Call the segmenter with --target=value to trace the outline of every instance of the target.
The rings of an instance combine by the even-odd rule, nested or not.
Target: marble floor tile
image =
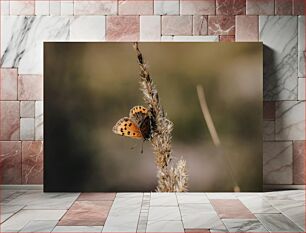
[[[160,232],[168,232],[183,233],[184,231],[183,225],[181,221],[149,221],[147,227],[146,231],[147,233]]]
[[[262,196],[264,198],[268,200],[292,200],[301,201],[305,201],[305,190],[292,190],[288,191],[279,191],[263,193]]]
[[[224,193],[220,192],[216,193],[210,192],[205,194],[207,195],[208,199],[236,199],[236,197],[234,193]]]
[[[208,199],[204,193],[177,193],[176,196],[177,196],[177,200],[179,204],[188,203],[204,203],[208,204],[210,203]]]
[[[269,202],[284,215],[287,217],[301,228],[304,230],[305,230],[305,203],[304,201],[288,200],[270,200]]]
[[[79,193],[44,193],[41,191],[29,191],[18,197],[10,201],[8,204],[17,205],[26,205],[25,209],[68,209],[73,203],[77,198],[79,195]]]
[[[3,222],[12,216],[19,211],[25,206],[23,205],[13,205],[1,204],[0,208],[1,212],[0,216],[1,218],[1,223]]]
[[[186,229],[211,229],[215,226],[218,230],[219,229],[218,225],[220,225],[220,220],[212,206],[209,204],[183,204],[181,205],[180,206],[180,210],[184,227]]]
[[[91,232],[94,233],[101,232],[103,228],[103,226],[56,226],[53,230],[52,232],[58,233],[65,232],[69,232],[74,233],[78,232],[87,233]]]
[[[80,201],[113,201],[115,199],[116,195],[116,193],[81,193],[77,200]]]
[[[151,195],[150,206],[177,206],[178,204],[177,200],[176,195],[175,193],[152,193]]]
[[[256,216],[260,222],[264,225],[265,228],[272,232],[303,232],[301,228],[300,228],[294,223],[282,214],[256,214]]]
[[[259,197],[239,197],[239,200],[253,213],[280,213],[279,211],[275,209],[272,205],[265,200],[258,196]]]
[[[126,193],[122,192],[120,193],[116,193],[116,198],[141,198],[143,197],[143,193],[134,193],[130,192],[132,193]]]
[[[110,211],[103,228],[103,232],[136,232],[141,209],[142,202],[144,194],[142,193],[117,193],[117,194]]]
[[[218,233],[223,232],[228,232],[228,230],[225,226],[223,222],[219,219],[220,220],[218,220],[214,223],[210,229],[210,232],[220,232]]]
[[[54,228],[56,225],[58,221],[54,220],[53,221],[39,220],[35,220],[31,221],[26,225],[22,228],[20,232],[51,232]]]
[[[140,209],[133,210],[129,209],[120,208],[120,210],[115,213],[110,213],[104,225],[102,233],[103,232],[136,232],[137,230],[137,224],[138,222]]]
[[[71,207],[60,221],[58,225],[73,226],[73,225],[78,226],[95,226],[104,225],[105,222],[112,204],[112,201],[76,201]]]
[[[7,198],[16,192],[16,190],[0,190],[0,199],[1,201]]]
[[[4,204],[11,203],[11,201],[25,194],[27,192],[22,191],[18,191],[14,190],[14,192],[10,195],[5,198],[6,199],[1,200],[1,203]],[[20,205],[22,205],[21,203]]]
[[[36,220],[59,220],[65,214],[66,210],[21,210],[7,220],[1,225],[1,230],[4,232],[14,232],[19,231],[24,227],[31,221]]]
[[[213,229],[216,224],[219,223],[220,219],[215,212],[208,212],[199,214],[195,212],[193,215],[184,215],[182,212],[182,221],[185,229],[200,229],[198,228],[207,229]]]
[[[225,200],[216,199],[214,200],[210,200],[210,201],[221,219],[255,219],[255,216],[244,206],[240,200],[231,199]]]
[[[185,231],[185,233],[210,233],[210,230],[208,229],[184,229]]]
[[[148,220],[151,221],[160,221],[164,220],[166,221],[177,220],[177,221],[181,220],[181,217],[180,212],[178,207],[164,206],[153,206],[155,207],[150,207],[149,210]]]
[[[231,219],[224,219],[223,222],[226,226],[230,233],[231,232],[270,232],[257,220],[249,220]]]
[[[140,207],[142,203],[142,195],[141,197],[129,198],[118,198],[116,197],[113,203],[113,208],[128,207],[133,207],[140,208]]]
[[[211,204],[210,203],[206,204],[201,204],[203,203],[198,204],[192,203],[193,204],[188,203],[184,203],[179,205],[181,212],[185,214],[186,215],[191,215],[195,213],[195,212],[198,213],[215,212],[215,210]]]

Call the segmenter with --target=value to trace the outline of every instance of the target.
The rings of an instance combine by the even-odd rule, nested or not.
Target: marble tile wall
[[[43,41],[186,41],[219,42],[264,42],[264,113],[263,118],[264,184],[304,184],[304,163],[305,127],[305,10],[304,0],[138,0],[93,0],[89,1],[79,0],[1,0],[1,41],[0,52],[1,56],[0,83],[0,165],[3,169],[4,176],[3,183],[42,183],[43,118]],[[150,225],[154,230],[156,223],[150,221]],[[238,223],[228,223],[234,229]],[[174,224],[173,230],[181,227]]]

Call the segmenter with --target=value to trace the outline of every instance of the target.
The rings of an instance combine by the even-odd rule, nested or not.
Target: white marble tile
[[[43,140],[43,101],[36,101],[35,104],[35,140]]]
[[[34,118],[21,118],[20,121],[20,140],[34,140],[35,133],[34,132]]]
[[[280,211],[279,211],[273,207],[270,203],[258,196],[259,197],[239,197],[239,200],[253,213],[259,214],[260,213],[280,213]]]
[[[50,15],[53,16],[60,16],[61,14],[61,1],[56,1],[50,0]]]
[[[54,228],[58,222],[57,220],[52,220],[54,221],[48,220],[34,220],[29,222],[22,228],[20,232],[51,232]]]
[[[288,142],[264,142],[263,147],[263,170],[264,184],[292,184],[293,180],[292,170],[293,168],[292,160],[293,162],[292,153],[292,142],[290,141]]]
[[[268,141],[275,140],[275,121],[263,121],[263,139],[264,141]]]
[[[77,16],[72,19],[71,18],[70,31],[70,40],[73,41],[104,41],[105,39],[105,16]]]
[[[27,192],[22,195],[15,198],[7,203],[7,204],[14,205],[25,205],[24,209],[44,209],[65,210],[69,208],[77,198],[79,195],[79,193],[44,193],[41,191],[30,191],[32,192]]]
[[[203,213],[211,212],[215,212],[214,208],[213,207],[209,202],[209,204],[195,203],[189,204],[191,203],[182,203],[184,204],[180,204],[179,206],[182,214],[187,215],[193,215],[195,212],[200,214]]]
[[[299,101],[282,101],[276,103],[276,119],[275,124],[276,140],[305,140],[305,102]]]
[[[91,232],[95,233],[100,232],[102,231],[103,227],[104,226],[56,226],[53,230],[52,232],[58,233],[59,232],[72,232],[70,233],[80,232],[84,233]]]
[[[1,207],[1,216],[0,214],[1,219],[1,223],[5,221],[13,215],[19,211],[25,206],[23,205],[15,205],[1,204],[0,209]]]
[[[47,0],[36,0],[35,3],[35,15],[39,16],[42,15],[48,15],[46,16],[50,15],[50,2]]]
[[[180,232],[184,233],[184,229],[181,221],[149,221],[147,227],[146,232],[171,232],[180,233]]]
[[[0,190],[0,198],[1,202],[9,197],[15,193],[16,193],[16,190]]]
[[[177,199],[179,204],[193,203],[204,204],[202,203],[208,204],[210,203],[207,197],[204,193],[177,193]]]
[[[20,101],[20,117],[33,118],[35,115],[35,101]]]
[[[269,200],[270,203],[284,215],[287,217],[301,228],[304,230],[305,230],[305,201],[287,200]]]
[[[116,198],[140,198],[142,199],[144,194],[142,193],[134,193],[132,192],[130,193],[126,192],[128,193],[120,192],[122,193],[117,193],[116,196]]]
[[[264,225],[265,228],[271,232],[302,232],[302,229],[300,228],[290,220],[288,218],[281,214],[256,214],[256,216],[260,222]]]
[[[149,211],[148,220],[151,221],[158,221],[167,220],[165,221],[177,220],[177,221],[181,220],[181,216],[180,214],[179,207],[175,207],[167,206],[168,207],[162,206],[157,206],[153,207],[150,207]]]
[[[225,193],[220,192],[218,193],[208,192],[210,193],[206,193],[206,195],[208,198],[209,199],[237,199],[237,198],[234,193],[229,192]]]
[[[161,41],[166,41],[164,42],[170,41],[187,42],[217,42],[219,41],[219,37],[217,36],[162,36],[161,39]]]
[[[104,225],[102,232],[136,232],[140,211],[140,207],[137,208],[133,207],[126,207],[114,208],[114,206],[112,206],[107,219]]]
[[[62,0],[61,3],[61,15],[64,16],[69,15],[73,15],[73,8],[74,8],[73,4],[74,4],[73,0]]]
[[[305,201],[305,190],[290,190],[288,191],[278,191],[263,193],[261,194],[263,198],[267,199],[268,200],[290,200],[301,201]]]
[[[217,220],[212,226],[210,229],[210,232],[220,232],[218,233],[223,232],[228,232],[228,230],[225,226],[223,222],[221,220]]]
[[[154,14],[157,15],[179,15],[179,0],[155,0],[154,3]]]
[[[251,220],[233,219],[223,219],[223,222],[229,231],[230,232],[270,232],[257,220]]]
[[[305,88],[306,90],[305,82],[305,78],[298,78],[298,100],[306,100],[305,95]]]
[[[259,16],[260,40],[265,44],[264,55],[264,100],[297,100],[297,49],[298,44],[297,35],[297,16]]]
[[[1,14],[2,16],[7,15],[9,15],[10,11],[10,1],[8,0],[3,0],[5,1],[0,1],[1,7]]]
[[[175,193],[152,193],[151,195],[150,206],[178,206],[178,205]]]
[[[20,231],[29,221],[38,220],[58,220],[63,216],[66,211],[67,210],[21,210],[6,221],[2,224],[1,229],[1,230],[5,232],[8,232],[13,231],[11,232]]]
[[[215,211],[213,207],[209,204],[181,204],[180,207],[184,228],[189,229],[210,229],[217,224],[220,220]]]
[[[14,192],[12,194],[8,196],[4,195],[4,199],[1,199],[1,203],[4,204],[8,204],[13,200],[25,194],[25,192],[23,191],[18,191],[14,190]]]
[[[143,197],[143,193],[117,193],[116,197],[111,208],[107,219],[104,225],[102,232],[136,232],[141,209],[141,206]]]
[[[305,16],[298,16],[298,77],[305,78],[305,55],[306,57],[305,48]]]
[[[212,229],[220,220],[216,213],[210,212],[199,214],[196,212],[192,215],[184,215],[182,212],[182,216],[183,224],[185,229]]]
[[[119,197],[118,199],[117,195],[113,203],[112,208],[129,207],[133,207],[140,208],[142,203],[142,196],[128,197],[130,198]]]
[[[140,16],[140,41],[160,41],[161,37],[161,17],[159,16]]]
[[[1,55],[3,63],[2,67],[18,67],[18,74],[43,74],[43,41],[65,41],[69,39],[69,27],[70,17],[35,16],[31,17],[15,16],[3,16],[1,19],[1,35],[2,33],[1,42]]]

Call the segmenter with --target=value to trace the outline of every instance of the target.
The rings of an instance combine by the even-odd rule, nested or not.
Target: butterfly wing
[[[142,134],[144,139],[146,140],[150,138],[151,136],[152,131],[151,130],[151,121],[149,116],[147,116],[142,122],[140,126],[140,130]]]
[[[132,119],[140,128],[140,126],[144,120],[148,117],[148,111],[145,107],[141,106],[134,106],[130,111],[129,115],[130,119]]]
[[[151,118],[150,118],[148,109],[142,106],[134,106],[130,111],[130,119],[132,119],[139,127],[143,137],[145,140],[150,138],[152,132],[151,127]]]
[[[112,130],[114,133],[123,136],[125,136],[138,139],[143,138],[142,134],[138,125],[133,122],[132,120],[127,117],[123,117],[125,118],[121,118],[114,126]]]

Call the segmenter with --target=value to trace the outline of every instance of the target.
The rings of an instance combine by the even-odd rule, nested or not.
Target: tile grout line
[[[150,193],[143,193],[142,201],[139,216],[137,226],[136,232],[146,232],[147,225],[148,221],[149,210],[151,195]],[[146,223],[144,226],[142,221],[143,221]],[[143,212],[143,210],[147,210],[147,212]],[[148,207],[147,208],[147,209],[144,208]],[[142,228],[145,227],[145,229]]]

